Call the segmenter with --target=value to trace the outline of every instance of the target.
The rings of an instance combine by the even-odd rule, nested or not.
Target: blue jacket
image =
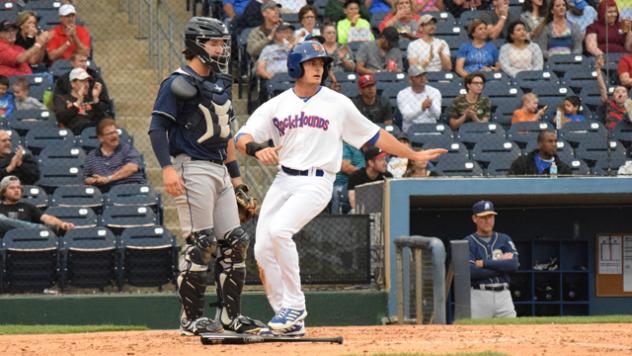
[[[470,275],[472,287],[481,284],[487,284],[510,283],[509,273],[517,270],[519,266],[517,249],[509,236],[501,233],[493,232],[490,242],[488,244],[474,233],[464,238],[469,242],[470,260]],[[513,259],[502,260],[494,257],[494,255],[502,254],[509,252],[513,253]],[[475,265],[475,260],[483,260],[484,267],[480,268]]]

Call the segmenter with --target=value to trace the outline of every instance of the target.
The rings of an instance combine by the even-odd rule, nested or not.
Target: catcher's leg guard
[[[206,287],[209,283],[209,278],[208,269],[214,253],[216,244],[213,229],[207,229],[201,231],[192,233],[188,238],[180,262],[180,273],[177,279],[178,290],[182,306],[181,320],[183,325],[187,322],[193,321],[203,316],[204,308],[204,294]],[[202,243],[199,241],[207,241]]]
[[[247,249],[249,245],[249,237],[245,230],[241,227],[237,227],[225,235],[223,240],[218,241],[219,251],[219,256],[215,263],[215,275],[217,294],[219,300],[218,307],[219,319],[225,328],[231,330],[242,333],[245,332],[254,332],[265,325],[259,321],[250,319],[241,315],[240,308],[240,300],[245,280],[246,270],[245,264]]]

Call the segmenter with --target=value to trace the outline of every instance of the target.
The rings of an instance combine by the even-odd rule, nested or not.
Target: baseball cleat
[[[181,335],[186,336],[191,336],[198,335],[202,333],[218,333],[223,332],[223,328],[220,322],[210,319],[206,317],[202,317],[192,321],[184,320],[186,319],[181,320],[181,325],[179,330]]]
[[[305,335],[305,325],[304,321],[300,321],[295,324],[287,329],[279,330],[274,330],[267,328],[262,329],[259,333],[260,336],[268,336],[272,337],[279,336],[284,336],[301,337]]]
[[[239,315],[237,318],[233,319],[230,323],[226,324],[222,323],[224,330],[241,334],[254,334],[258,333],[261,329],[267,328],[265,324],[259,320],[253,319],[243,315]]]
[[[281,309],[268,323],[269,329],[278,330],[282,330],[287,329],[293,326],[306,318],[307,314],[306,310],[304,309],[281,308]]]

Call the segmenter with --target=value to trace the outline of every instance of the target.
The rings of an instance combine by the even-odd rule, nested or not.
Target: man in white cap
[[[51,61],[59,59],[69,59],[72,53],[78,49],[85,53],[89,53],[90,49],[90,36],[88,30],[83,26],[76,24],[76,8],[71,4],[63,4],[59,9],[60,24],[55,27],[51,30],[52,38],[47,45],[48,54]]]
[[[417,33],[418,39],[409,43],[407,50],[407,56],[410,66],[417,65],[421,65],[427,71],[433,72],[440,71],[452,71],[452,64],[450,54],[450,49],[446,41],[435,37],[436,27],[437,20],[431,15],[426,14],[420,17]]]
[[[64,127],[70,129],[75,135],[79,135],[83,129],[97,125],[100,120],[104,117],[103,107],[99,103],[99,93],[96,85],[92,90],[92,99],[88,96],[90,85],[89,81],[93,78],[82,68],[74,68],[69,75],[71,86],[71,93],[64,95],[57,95],[54,99],[54,109],[58,123]]]
[[[427,84],[426,70],[421,65],[411,65],[408,70],[410,86],[400,91],[397,96],[397,102],[398,108],[402,116],[402,130],[407,133],[412,124],[430,123],[435,123],[439,120],[441,113],[441,106],[442,96],[440,91],[433,87]]]
[[[37,207],[27,202],[21,202],[22,194],[22,188],[20,180],[15,176],[6,176],[0,182],[0,196],[2,199],[0,206],[0,235],[4,235],[8,230],[15,228],[40,228],[42,223],[62,231],[68,231],[76,226],[72,223],[66,222],[54,216],[44,213]]]

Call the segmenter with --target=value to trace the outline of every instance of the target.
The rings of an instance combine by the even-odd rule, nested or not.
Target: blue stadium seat
[[[391,124],[378,123],[377,125],[379,126],[392,135],[396,136],[401,134],[402,132],[400,128],[397,125]]]
[[[568,164],[576,159],[571,145],[566,142],[562,140],[557,140],[557,155],[560,159],[562,161]],[[535,139],[531,142],[529,142],[523,152],[525,155],[530,153],[538,148],[537,140]]]
[[[507,157],[511,162],[521,155],[521,151],[518,145],[511,141],[503,137],[496,137],[492,136],[475,144],[475,145],[471,152],[472,158],[480,164],[483,168],[487,168],[490,162]]]
[[[618,140],[623,143],[626,147],[630,147],[632,143],[632,123],[627,120],[623,120],[617,124],[611,132],[612,138]]]
[[[157,224],[157,220],[154,212],[150,207],[142,206],[118,206],[106,205],[102,215],[102,226],[105,226],[111,229],[115,234],[119,234],[124,229],[132,227],[152,226]]]
[[[22,185],[22,201],[27,202],[41,209],[45,209],[48,205],[48,196],[44,189],[35,185]]]
[[[452,99],[460,95],[465,94],[465,89],[461,85],[460,80],[456,80],[452,82],[436,82],[429,85],[440,91],[442,96],[442,100],[448,99]]]
[[[349,72],[342,72],[338,71],[340,72],[334,72],[334,76],[335,76],[337,82],[342,83],[349,82],[356,83],[357,80],[359,76],[357,73]]]
[[[24,7],[25,10],[38,10],[55,9],[59,8],[62,4],[62,2],[58,0],[37,0],[33,1],[34,0],[26,2],[26,3]]]
[[[40,167],[40,178],[36,184],[45,189],[47,193],[52,194],[55,188],[65,185],[83,185],[83,170],[80,166],[66,165],[48,165]]]
[[[429,85],[434,86],[434,83],[442,82],[443,83],[449,83],[455,81],[460,81],[458,75],[453,72],[439,71],[437,72],[427,72],[426,75]]]
[[[445,39],[447,37],[457,36],[460,34],[465,32],[458,24],[454,24],[446,22],[437,22],[436,26],[436,30],[435,34],[437,38]]]
[[[557,75],[553,71],[547,70],[535,70],[531,71],[519,71],[514,79],[516,83],[522,90],[526,92],[531,92],[530,88],[534,85],[545,82],[551,85],[559,85],[560,80]]]
[[[69,60],[63,59],[59,59],[54,61],[50,68],[50,72],[55,79],[60,77],[68,73],[72,70],[72,66]],[[99,68],[94,61],[88,59],[88,68],[93,70],[97,72],[101,72]]]
[[[577,159],[570,162],[569,165],[573,173],[573,175],[579,175],[583,176],[590,175],[590,169],[588,166],[584,161],[580,159]]]
[[[409,127],[407,134],[410,140],[412,145],[418,147],[424,146],[428,141],[428,140],[432,140],[437,137],[443,137],[442,142],[448,143],[452,141],[452,131],[449,126],[443,123],[432,124],[428,123],[429,124],[414,124]],[[445,147],[443,146],[436,146],[439,147]]]
[[[582,88],[579,95],[581,99],[582,105],[587,107],[594,112],[598,112],[603,104],[603,102],[601,98],[601,94],[596,84],[591,86],[586,86]],[[609,94],[612,94],[614,87],[609,87]]]
[[[354,57],[357,53],[359,49],[364,43],[365,42],[359,41],[356,41],[352,42],[348,42],[347,45],[354,55]]]
[[[438,22],[444,22],[455,25],[457,24],[457,22],[452,13],[445,11],[427,11],[429,12],[424,12],[424,14],[428,14],[434,17],[437,21]]]
[[[552,125],[546,122],[521,122],[519,123],[512,124],[507,135],[509,139],[517,143],[520,147],[524,147],[530,142],[535,142],[540,131],[546,130],[550,130],[553,128]]]
[[[25,75],[21,75],[13,76],[9,77],[11,85],[19,79],[26,79],[29,83],[29,96],[34,98],[42,102],[44,94],[47,89],[51,89],[53,85],[52,78],[50,75],[44,75],[36,73],[35,74]]]
[[[44,148],[49,145],[59,145],[65,143],[70,143],[74,142],[74,136],[71,130],[62,128],[52,127],[39,127],[28,131],[24,139],[24,143],[34,154],[38,154]]]
[[[458,50],[461,45],[469,40],[468,35],[463,31],[454,33],[442,35],[440,38],[446,41],[450,49],[452,59],[454,59]]]
[[[376,81],[377,82],[404,82],[408,85],[410,85],[407,79],[407,75],[403,73],[393,72],[377,72],[373,74]]]
[[[476,161],[464,158],[459,159],[457,155],[452,155],[448,158],[439,158],[437,165],[435,167],[435,171],[441,176],[466,176],[471,177],[484,175],[483,171]]]
[[[50,206],[69,207],[79,207],[90,208],[99,212],[103,205],[103,195],[97,186],[73,185],[71,186],[62,186],[57,188],[54,192],[50,200]]]
[[[619,154],[612,154],[607,160],[600,160],[595,162],[593,169],[593,174],[597,175],[608,176],[616,176],[619,168],[632,160],[631,158],[624,155],[622,156]]]
[[[549,58],[547,62],[548,68],[556,73],[558,77],[563,78],[565,73],[568,71],[573,71],[582,70],[585,68],[594,68],[594,57],[588,57],[577,54],[569,54],[567,55],[554,55]]]
[[[16,18],[18,13],[18,9],[16,8],[12,8],[14,9],[0,9],[0,21],[9,20],[14,22]]]
[[[55,216],[64,221],[73,223],[77,227],[85,228],[88,227],[96,227],[98,224],[98,218],[94,211],[91,208],[83,207],[52,206],[51,205],[44,213]]]
[[[397,103],[396,98],[398,93],[402,90],[411,85],[406,82],[378,82],[376,87],[380,96],[388,98],[391,104],[395,107],[397,107]]]
[[[472,11],[463,11],[459,18],[459,23],[463,28],[465,33],[466,32],[467,32],[468,27],[471,22],[475,19],[479,19],[483,17],[485,17],[489,14],[489,10],[476,10]]]
[[[146,227],[138,227],[128,228],[123,231],[120,238],[121,244],[121,258],[124,274],[124,281],[130,285],[139,286],[150,286],[159,287],[169,282],[173,282],[177,271],[177,247],[175,237],[165,229],[159,226],[150,226]]]
[[[297,24],[300,28],[298,13],[282,13],[281,16],[283,21],[286,22],[287,22],[295,26],[296,28]]]
[[[352,98],[356,97],[360,95],[360,92],[358,87],[356,83],[352,82],[342,82],[341,84],[340,82],[341,89],[341,93],[350,98]]]
[[[500,155],[491,161],[489,163],[486,170],[488,176],[492,176],[496,177],[501,176],[506,176],[514,160],[511,155]]]
[[[567,71],[564,75],[563,80],[564,84],[569,87],[570,87],[578,96],[583,87],[592,86],[597,86],[597,75],[596,71],[592,68],[585,67],[580,69],[575,69],[571,71]]]
[[[42,127],[56,127],[57,125],[56,117],[53,111],[46,110],[16,110],[8,119],[8,125],[15,130],[21,135],[25,135],[28,131]]]
[[[554,123],[555,121],[555,116],[557,113],[557,109],[563,102],[563,98],[558,97],[554,96],[548,97],[538,97],[538,103],[540,107],[547,106],[547,109],[542,120],[547,122]]]
[[[618,157],[618,161],[625,160],[625,149],[622,144],[614,140],[609,140],[605,137],[600,139],[596,139],[581,141],[576,150],[576,157],[585,161],[591,168],[598,161],[609,161],[611,157],[615,158]]]
[[[423,149],[444,148],[449,151],[432,162],[436,163],[441,160],[451,162],[455,161],[459,162],[464,159],[469,160],[470,158],[470,153],[466,146],[462,143],[453,141],[446,145],[437,141],[428,141],[423,147]]]
[[[58,266],[58,240],[54,233],[47,229],[27,229],[20,228],[9,230],[1,240],[1,252],[4,257],[4,266],[2,286],[3,291],[14,293],[29,292],[42,293],[44,289],[52,287],[56,283]]]
[[[459,140],[465,144],[469,148],[473,147],[477,143],[488,139],[492,137],[496,137],[505,138],[505,132],[501,125],[494,123],[485,123],[467,122],[460,126],[458,133]]]
[[[113,186],[105,196],[105,204],[115,206],[139,206],[156,207],[160,205],[160,195],[151,186],[144,184],[122,184]]]
[[[85,153],[82,148],[74,146],[74,142],[65,142],[58,145],[48,145],[39,153],[38,158],[39,163],[41,166],[48,165],[57,165],[82,166],[85,159]]]
[[[492,112],[496,122],[500,124],[505,128],[510,128],[513,112],[521,107],[521,99],[517,97],[499,97],[492,100]]]
[[[580,122],[571,122],[567,123],[559,130],[558,134],[559,138],[562,138],[570,143],[574,147],[578,146],[581,142],[592,141],[600,141],[606,139],[608,136],[608,131],[600,122],[592,121],[584,121]]]
[[[96,133],[96,127],[87,127],[82,131],[80,136],[76,140],[78,145],[82,147],[85,151],[87,153],[96,148],[100,146]],[[117,130],[119,133],[120,142],[123,143],[133,144],[133,137],[129,135],[125,129],[119,127]]]
[[[59,250],[61,259],[60,284],[62,288],[69,286],[85,288],[97,288],[102,289],[115,283],[120,286],[120,273],[116,237],[110,230],[104,227],[94,227],[90,228],[73,229],[69,231],[61,238]]]
[[[483,91],[483,95],[490,97],[490,99],[494,100],[501,97],[520,98],[522,95],[522,91],[519,87],[512,85],[506,81],[489,81],[491,82],[486,82]]]
[[[541,82],[531,86],[531,92],[535,93],[539,98],[545,98],[549,97],[560,98],[560,102],[567,96],[574,95],[573,91],[569,88],[562,85],[552,85],[546,82]]]
[[[486,81],[486,85],[490,83],[490,82],[497,81],[504,83],[508,85],[512,85],[513,80],[507,74],[503,72],[485,71],[483,72],[479,72],[484,76]]]

